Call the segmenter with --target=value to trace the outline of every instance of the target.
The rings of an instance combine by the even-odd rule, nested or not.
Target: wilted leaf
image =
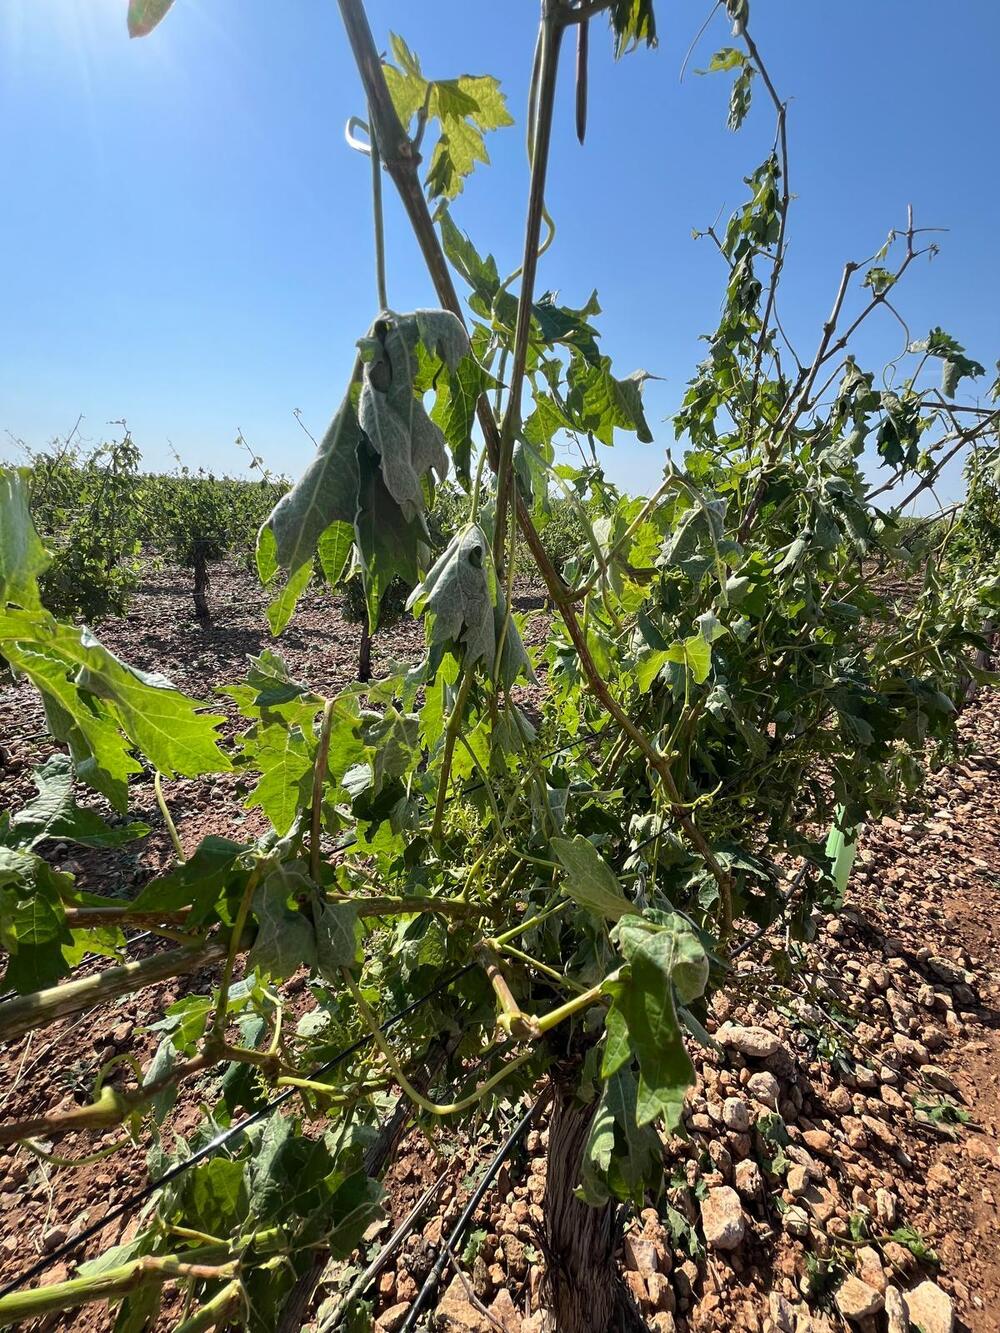
[[[670,1132],[679,1128],[685,1092],[694,1079],[694,1070],[682,1038],[675,1009],[674,992],[682,1004],[688,1004],[703,992],[708,978],[708,958],[690,925],[677,914],[668,914],[657,927],[634,916],[623,917],[612,936],[627,963],[618,980],[609,984],[615,1006],[624,1018],[639,1064],[640,1074],[637,1105],[637,1123],[642,1126],[661,1116]]]
[[[573,839],[553,838],[550,845],[566,871],[564,887],[567,894],[581,906],[598,915],[615,921],[635,910],[623,894],[617,878],[600,854],[586,838],[578,834]]]

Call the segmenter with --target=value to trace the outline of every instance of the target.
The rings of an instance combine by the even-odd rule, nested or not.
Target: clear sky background
[[[334,0],[179,0],[155,34],[130,43],[125,32],[126,0],[0,0],[0,428],[39,448],[84,414],[83,436],[100,441],[111,419],[126,417],[149,469],[171,468],[169,441],[190,465],[241,472],[247,460],[233,444],[238,425],[272,469],[296,474],[313,448],[292,413],[319,434],[343,392],[358,339],[375,313],[368,161],[344,145],[344,122],[365,110]],[[789,110],[794,214],[782,305],[785,327],[802,354],[814,348],[844,260],[869,256],[913,204],[918,224],[947,227],[940,256],[913,269],[897,299],[915,338],[939,323],[991,370],[1000,349],[1000,190],[996,63],[1000,42],[1000,3],[982,0],[942,6],[938,0],[751,0],[751,28]],[[673,433],[667,422],[703,349],[697,337],[714,326],[724,274],[711,245],[690,235],[743,201],[742,179],[770,148],[774,119],[759,92],[745,130],[734,136],[725,127],[729,76],[696,77],[715,49],[730,42],[727,23],[717,14],[680,83],[681,60],[710,8],[704,0],[659,0],[660,47],[614,63],[604,19],[592,25],[590,126],[585,150],[574,141],[570,56],[561,81],[548,200],[559,234],[540,266],[539,284],[580,305],[595,286],[601,296],[603,344],[621,375],[640,366],[664,378],[647,389],[647,410],[658,443],[641,446],[624,437],[606,460],[612,478],[633,492],[654,486]],[[527,180],[522,118],[538,11],[535,0],[369,0],[376,41],[404,34],[431,78],[487,72],[499,76],[518,125],[489,137],[493,168],[476,174],[452,208],[456,221],[508,271],[518,263]],[[399,310],[433,303],[433,293],[390,187],[386,191],[390,302]],[[900,327],[882,314],[859,345],[862,362],[880,366],[902,346]],[[938,492],[947,502],[960,487],[954,472]],[[0,455],[17,456],[4,436]]]

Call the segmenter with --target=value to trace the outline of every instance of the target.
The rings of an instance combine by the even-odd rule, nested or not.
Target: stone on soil
[[[763,1027],[757,1026],[742,1027],[726,1023],[721,1026],[716,1035],[719,1042],[723,1045],[734,1049],[748,1058],[764,1059],[775,1055],[783,1049],[783,1044],[778,1035]]]
[[[876,1313],[883,1308],[884,1300],[882,1294],[855,1276],[849,1275],[835,1293],[835,1303],[840,1313],[847,1319],[858,1322]]]
[[[954,1322],[954,1314],[953,1303],[950,1296],[931,1280],[925,1280],[911,1291],[903,1294],[903,1301],[911,1324],[919,1325],[923,1333],[952,1333]]]
[[[739,1196],[734,1189],[728,1186],[721,1186],[709,1190],[700,1205],[703,1230],[709,1248],[717,1250],[732,1250],[738,1247],[744,1236],[744,1219]]]
[[[909,1333],[909,1323],[902,1294],[896,1286],[888,1285],[884,1297],[884,1307],[887,1319],[887,1333]]]

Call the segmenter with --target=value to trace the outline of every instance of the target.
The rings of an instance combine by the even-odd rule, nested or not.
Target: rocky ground
[[[670,1190],[629,1225],[621,1254],[624,1275],[651,1329],[818,1333],[847,1326],[878,1333],[1000,1330],[1000,1256],[997,1249],[1000,1141],[1000,697],[990,693],[962,717],[962,754],[932,780],[919,806],[865,833],[844,913],[825,924],[791,967],[775,971],[768,939],[742,957],[710,1023],[718,1049],[693,1048],[700,1079],[686,1111],[690,1137],[667,1145]],[[434,1322],[440,1330],[544,1331],[544,1259],[539,1237],[547,1132],[543,1116],[485,1198],[437,1294]],[[191,617],[186,572],[163,570],[136,601],[128,617],[99,628],[103,639],[126,659],[161,670],[195,694],[242,674],[246,654],[265,646],[259,589],[248,574],[218,570],[213,591],[217,623],[201,631]],[[398,1329],[441,1244],[498,1141],[443,1142],[436,1162],[422,1139],[407,1139],[386,1181],[392,1212],[350,1267],[327,1271],[316,1297],[322,1315],[428,1187],[440,1182],[418,1223],[368,1290],[378,1330]],[[126,1046],[145,1059],[155,1042],[140,1029],[168,999],[211,982],[210,974],[159,988],[0,1049],[0,1113],[6,1120],[79,1098],[101,1062]],[[0,1155],[0,1279],[10,1278],[107,1210],[145,1178],[142,1154],[133,1151],[76,1172],[57,1172],[23,1153]],[[357,631],[317,596],[308,601],[281,645],[292,669],[327,690],[353,679]],[[31,796],[30,767],[50,752],[30,690],[22,685],[0,690],[0,810]],[[135,853],[73,853],[83,886],[143,884],[168,858],[149,784],[137,783],[134,811],[155,829]],[[168,793],[186,847],[250,819],[233,780],[211,785],[174,783]],[[419,629],[407,622],[375,644],[375,664],[419,651]],[[96,1329],[112,1326],[101,1306],[47,1323],[49,1328]],[[197,1115],[197,1088],[178,1111],[177,1129],[191,1128]],[[120,1240],[123,1224],[114,1224],[88,1254]],[[60,1264],[48,1280],[70,1275],[74,1265]],[[66,865],[67,848],[52,847],[52,856]]]
[[[932,779],[919,809],[867,831],[844,912],[824,925],[787,977],[777,983],[766,945],[740,961],[730,990],[717,998],[711,1025],[718,1050],[693,1049],[700,1076],[685,1117],[691,1138],[670,1143],[667,1197],[632,1221],[621,1252],[626,1280],[650,1327],[660,1333],[753,1330],[757,1333],[823,1333],[846,1326],[870,1333],[947,1333],[954,1328],[990,1333],[1000,1329],[1000,1210],[1000,975],[1000,698],[992,694],[972,705],[962,720],[963,756]],[[531,1137],[524,1176],[483,1208],[478,1242],[437,1306],[438,1329],[532,1333],[551,1327],[541,1301],[545,1270],[539,1241],[546,1133]],[[395,1271],[382,1274],[375,1327],[389,1333],[404,1319],[426,1245],[441,1234],[437,1219],[411,1240]]]

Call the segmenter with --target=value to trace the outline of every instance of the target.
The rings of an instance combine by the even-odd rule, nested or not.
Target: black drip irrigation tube
[[[419,1316],[438,1288],[445,1267],[464,1234],[483,1198],[515,1146],[527,1129],[547,1098],[549,1092],[545,1091],[536,1100],[512,1130],[487,1168],[478,1186],[466,1204],[447,1238],[443,1240],[434,1264],[423,1285],[412,1304],[405,1320],[399,1333],[413,1333]]]
[[[217,1136],[189,1157],[176,1165],[117,1205],[107,1214],[58,1246],[24,1272],[0,1289],[0,1297],[10,1294],[44,1273],[55,1263],[69,1255],[112,1223],[145,1202],[160,1189],[210,1157],[266,1118],[277,1108],[298,1094],[298,1089],[290,1088],[272,1099],[263,1106]],[[428,992],[389,1018],[381,1026],[380,1031],[385,1031],[435,997],[448,986],[478,965],[470,962],[449,975]],[[360,1038],[335,1056],[312,1071],[309,1079],[314,1080],[331,1071],[370,1042],[373,1038],[369,1034]]]

